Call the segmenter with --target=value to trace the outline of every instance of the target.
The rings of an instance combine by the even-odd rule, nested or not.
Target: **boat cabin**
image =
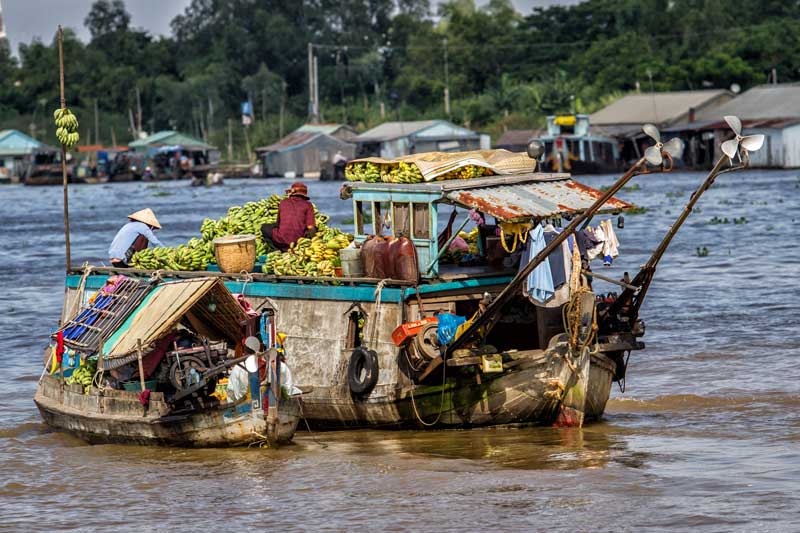
[[[528,225],[550,219],[569,218],[587,208],[603,194],[599,191],[582,185],[572,180],[569,174],[551,173],[532,173],[512,176],[495,176],[466,180],[452,180],[410,184],[351,182],[343,185],[342,199],[352,198],[353,205],[354,235],[356,242],[363,243],[373,234],[396,238],[407,237],[415,245],[420,276],[424,280],[501,270],[506,246],[500,242],[500,231],[505,224],[519,224]],[[479,228],[476,245],[478,253],[468,261],[469,266],[447,260],[448,247],[459,232],[479,216],[487,223]],[[618,213],[632,205],[614,198],[599,213]]]

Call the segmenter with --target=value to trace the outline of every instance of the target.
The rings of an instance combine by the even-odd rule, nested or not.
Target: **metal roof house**
[[[512,152],[525,152],[530,141],[540,136],[543,130],[535,129],[514,129],[505,131],[498,139],[495,143],[495,148],[508,150]]]
[[[47,145],[17,130],[12,130],[0,130],[0,183],[19,182],[22,178],[29,163],[32,153],[43,148],[49,148]]]
[[[127,145],[133,151],[141,153],[146,153],[152,157],[158,150],[169,147],[174,147],[192,152],[204,152],[208,154],[208,159],[213,162],[219,159],[219,152],[217,148],[195,137],[173,130],[163,130],[141,139],[135,140]]]
[[[335,123],[308,123],[299,127],[295,132],[312,133],[322,133],[330,136],[342,141],[352,143],[357,135],[356,131],[348,125]]]
[[[392,158],[416,153],[437,152],[453,152],[480,149],[489,149],[491,143],[488,135],[478,133],[443,120],[425,120],[423,121],[387,122],[358,135],[355,139],[358,157],[379,156],[385,158]]]
[[[353,159],[355,154],[355,145],[325,133],[306,130],[302,127],[269,146],[255,148],[256,152],[263,163],[263,177],[303,177],[309,179],[317,179],[322,177],[322,170],[332,164],[334,156],[339,152],[348,160]]]
[[[630,161],[639,159],[649,142],[643,134],[641,128],[643,124],[652,123],[662,130],[679,123],[690,121],[699,113],[712,111],[733,98],[733,93],[727,90],[709,90],[663,92],[653,93],[635,93],[627,95],[589,116],[593,131],[598,134],[616,138],[622,141],[621,157],[623,161]]]
[[[694,119],[673,126],[666,132],[682,137],[686,144],[684,159],[689,165],[700,168],[710,167],[721,155],[719,147],[722,142],[734,136],[724,119],[724,115],[734,115],[741,119],[745,134],[765,134],[765,143],[762,149],[751,154],[751,166],[765,168],[800,168],[800,83],[757,85],[719,107],[698,112]]]

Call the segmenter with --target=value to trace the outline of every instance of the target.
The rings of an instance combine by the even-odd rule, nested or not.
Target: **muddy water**
[[[45,338],[57,321],[63,289],[63,247],[59,188],[0,187],[0,300],[0,530],[106,529],[159,530],[240,529],[244,526],[289,529],[384,529],[603,530],[674,529],[791,531],[800,529],[800,336],[797,323],[800,316],[800,179],[797,172],[750,172],[723,176],[702,201],[663,261],[644,307],[647,350],[632,355],[626,392],[614,391],[605,420],[577,431],[544,428],[425,432],[349,431],[297,436],[295,445],[279,450],[194,450],[90,445],[44,428],[32,401]],[[218,190],[195,190],[182,183],[71,187],[74,262],[102,259],[113,233],[128,213],[148,205],[155,209],[165,229],[160,234],[168,245],[191,238],[204,216],[220,217],[229,206],[280,190],[286,181],[235,181]],[[696,174],[637,177],[638,190],[627,190],[620,196],[648,209],[647,215],[626,216],[625,229],[618,232],[623,254],[607,272],[617,277],[641,264],[703,176]],[[310,184],[314,201],[336,221],[351,216],[347,204],[336,199],[337,184]],[[596,187],[612,182],[608,177],[589,177],[584,182]],[[728,218],[729,224],[709,224],[713,217]],[[709,256],[698,257],[696,248],[706,246]]]

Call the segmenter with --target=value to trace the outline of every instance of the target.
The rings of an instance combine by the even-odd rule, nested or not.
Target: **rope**
[[[370,346],[375,346],[377,343],[376,337],[378,324],[378,317],[380,316],[382,309],[382,291],[385,286],[390,280],[390,278],[386,278],[381,280],[377,285],[374,293],[376,298],[375,303],[375,310],[373,314],[374,315],[370,325],[370,332],[366,337],[367,341]]]
[[[435,419],[430,423],[423,421],[416,405],[414,394],[414,387],[410,388],[410,393],[413,410],[418,421],[424,426],[430,427],[438,423],[443,412],[446,380],[446,362],[444,365],[442,372],[443,377],[442,382],[442,386],[439,410]]]
[[[329,446],[326,444],[318,441],[315,434],[312,431],[306,417],[305,416],[303,410],[303,403],[301,399],[298,403],[300,411],[300,415],[305,424],[306,428],[315,444],[319,445],[323,448],[327,448]]]
[[[241,295],[245,295],[246,288],[247,284],[253,282],[254,278],[250,272],[243,270],[238,274],[242,277],[236,279],[237,282],[242,282],[243,284],[241,291]]]

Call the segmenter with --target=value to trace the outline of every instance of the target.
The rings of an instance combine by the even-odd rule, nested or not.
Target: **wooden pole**
[[[66,161],[66,146],[61,144],[61,167],[62,173],[63,195],[64,227],[65,235],[66,271],[70,271],[71,259],[70,230],[69,220],[68,193],[68,183]],[[59,24],[58,29],[59,75],[60,73],[60,108],[65,110],[66,106],[65,93],[63,50],[63,30]]]
[[[466,342],[473,339],[479,332],[480,328],[485,325],[484,336],[488,334],[489,330],[493,327],[499,317],[499,312],[516,294],[518,290],[531,272],[549,256],[565,240],[576,231],[581,223],[592,218],[597,211],[633,177],[645,168],[646,160],[643,158],[638,161],[588,208],[583,212],[574,217],[570,223],[526,265],[515,276],[489,305],[484,313],[476,318],[468,328],[447,347],[447,355],[451,354]]]
[[[140,380],[141,391],[143,392],[145,389],[145,379],[144,374],[143,363],[142,346],[141,339],[137,339],[137,355],[139,372]]]

